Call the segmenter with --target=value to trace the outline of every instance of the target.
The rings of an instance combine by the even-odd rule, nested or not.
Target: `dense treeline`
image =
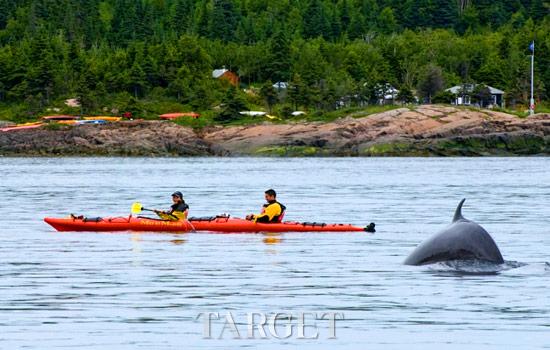
[[[255,0],[0,0],[0,104],[19,106],[19,111],[36,112],[64,98],[79,97],[85,112],[97,111],[110,103],[130,109],[143,100],[172,100],[203,111],[229,99],[245,97],[248,104],[277,103],[327,110],[335,108],[337,100],[352,104],[376,99],[377,89],[386,82],[401,90],[404,101],[411,98],[411,91],[418,90],[419,95],[428,97],[428,90],[466,82],[482,83],[505,90],[508,104],[526,104],[529,84],[529,43],[536,37],[537,63],[537,98],[547,101],[550,88],[550,7],[548,1],[540,0],[286,0],[278,1]],[[230,86],[212,78],[211,71],[224,66],[237,73],[243,86],[257,86],[257,97],[240,91],[226,93]],[[290,81],[291,88],[281,101],[270,86],[275,81]]]

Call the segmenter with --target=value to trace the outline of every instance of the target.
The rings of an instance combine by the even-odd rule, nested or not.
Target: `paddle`
[[[138,214],[142,211],[149,211],[157,213],[160,211],[152,209],[145,208],[138,202],[136,202],[132,204],[131,209],[131,213],[134,214]],[[195,232],[195,228],[194,227],[189,220],[186,219],[185,221],[190,225],[193,231],[194,232]],[[177,220],[179,220],[179,218],[172,214],[164,213],[167,215],[169,215]]]
[[[134,214],[138,214],[142,211],[147,211],[156,212],[156,210],[145,208],[138,202],[136,202],[132,204],[131,209],[131,213]]]
[[[145,208],[138,202],[136,202],[132,204],[131,211],[132,214],[138,214],[142,211],[149,211],[157,213],[161,211]],[[169,215],[172,217],[176,219],[178,219],[176,216],[171,214],[166,213],[164,214]]]

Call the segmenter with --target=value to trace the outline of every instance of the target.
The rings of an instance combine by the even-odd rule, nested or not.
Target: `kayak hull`
[[[206,232],[229,233],[289,232],[365,232],[364,228],[346,224],[305,223],[293,222],[271,223],[255,223],[244,219],[224,217],[215,217],[208,219],[194,219],[192,218],[188,221],[167,221],[148,218],[131,217],[110,217],[89,219],[75,218],[46,218],[43,220],[58,231],[92,231],[96,232],[103,231],[109,232],[120,231],[177,232],[201,231]]]
[[[105,232],[128,231],[174,232],[187,232],[191,230],[191,225],[187,222],[177,222],[133,217],[110,217],[91,219],[67,218],[45,218],[44,221],[53,227],[58,231],[82,231]]]
[[[196,220],[190,219],[190,221],[196,231],[224,232],[231,233],[247,233],[270,232],[355,232],[364,231],[363,228],[347,224],[304,223],[294,222],[268,223],[256,223],[247,220],[236,218],[219,217],[212,220]]]

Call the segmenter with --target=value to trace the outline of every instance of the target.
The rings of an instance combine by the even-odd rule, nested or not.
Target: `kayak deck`
[[[228,216],[219,216],[203,218],[191,218],[187,221],[169,221],[151,218],[130,216],[126,217],[86,218],[82,217],[58,218],[47,218],[43,220],[58,231],[103,231],[107,232],[122,231],[176,232],[203,231],[207,232],[230,233],[288,232],[374,232],[374,223],[364,228],[348,224],[332,224],[309,222],[254,223],[254,222],[238,218],[232,218]]]
[[[115,217],[93,218],[45,218],[44,221],[53,227],[58,231],[92,231],[96,232],[135,231],[177,232],[187,232],[192,230],[191,226],[188,222],[182,221],[168,221],[148,218],[130,217]]]
[[[366,230],[363,228],[347,224],[331,224],[311,222],[292,222],[290,221],[278,223],[258,223],[238,218],[232,218],[223,216],[208,218],[188,218],[196,231],[226,232],[230,233],[247,232],[251,233],[264,232],[359,232]]]

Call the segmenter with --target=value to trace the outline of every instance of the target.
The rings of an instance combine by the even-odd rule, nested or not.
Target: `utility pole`
[[[535,48],[535,44],[534,40],[533,40],[529,47],[531,52],[531,88],[530,101],[529,114],[532,115],[535,113],[534,89],[534,60]]]

